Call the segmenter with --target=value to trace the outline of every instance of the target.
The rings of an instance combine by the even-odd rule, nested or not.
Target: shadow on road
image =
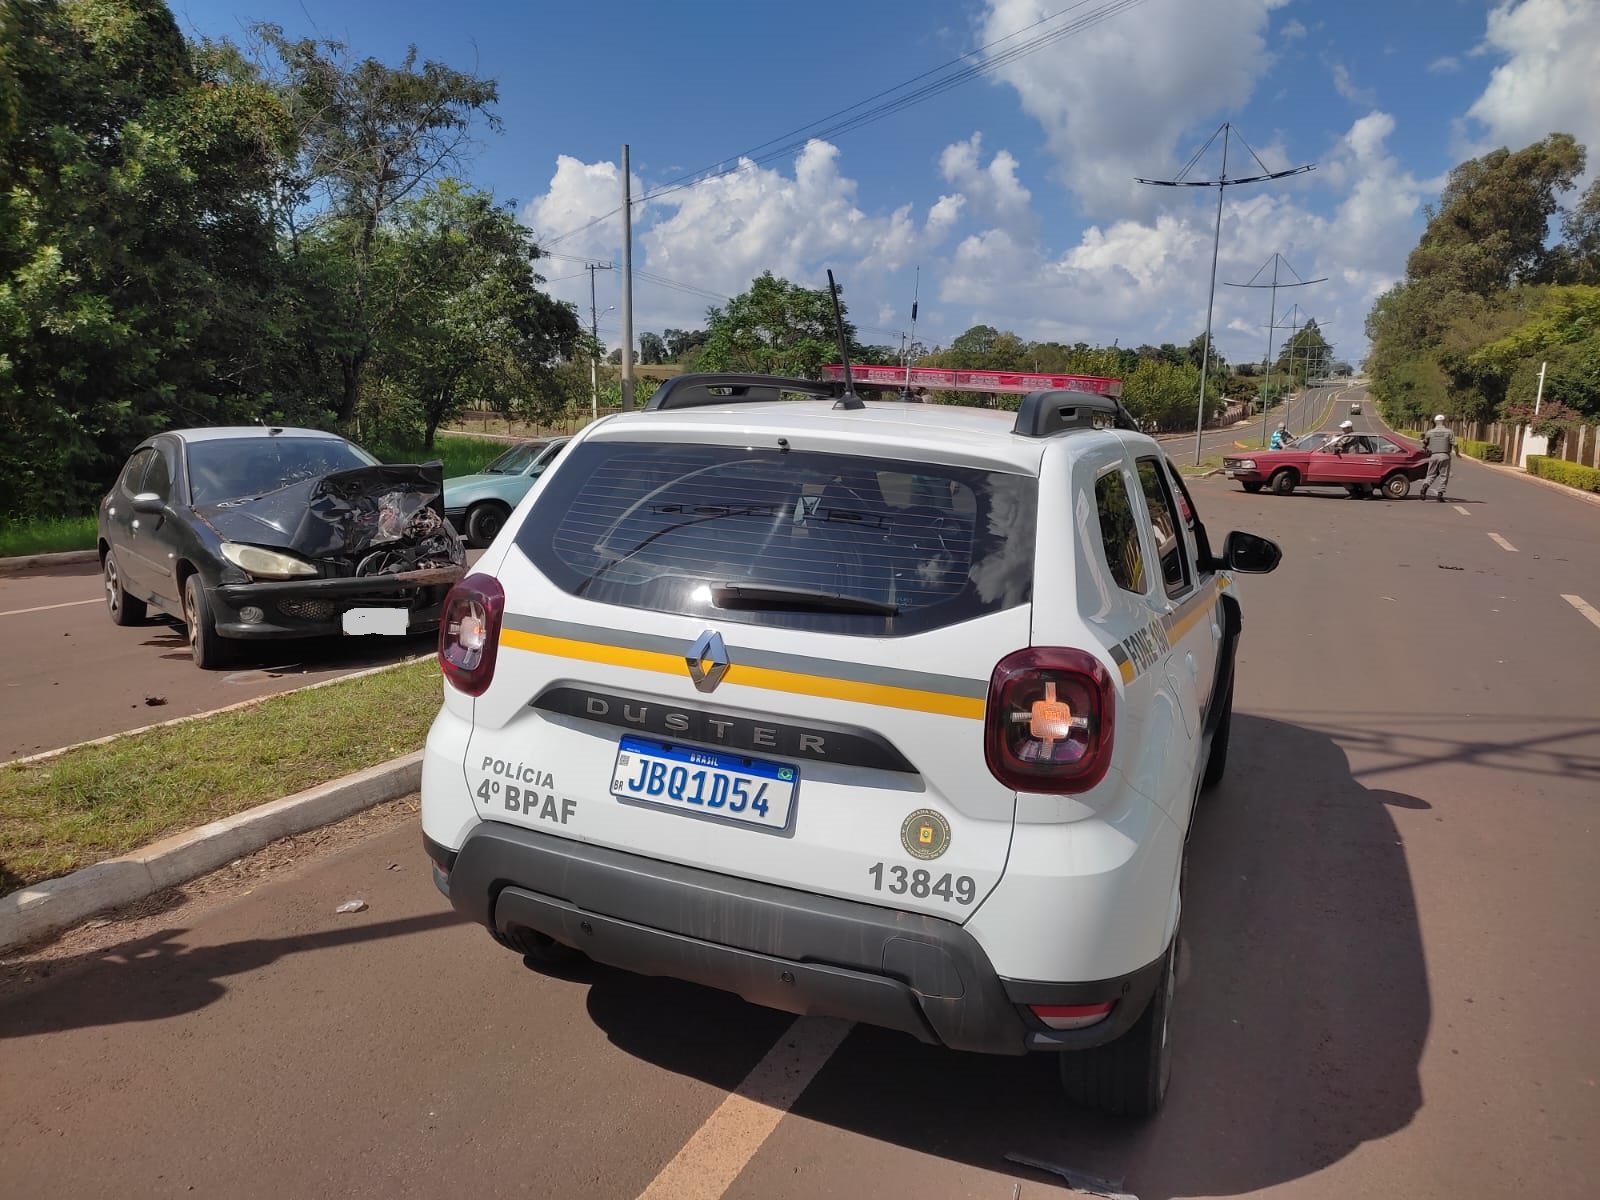
[[[262,968],[287,955],[421,933],[464,922],[451,910],[424,916],[354,925],[315,933],[190,947],[181,942],[188,930],[171,929],[75,957],[34,964],[29,969],[36,975],[47,971],[52,979],[28,985],[0,1001],[0,1040],[124,1023],[159,1020],[198,1011],[227,994],[225,979]]]
[[[1141,1126],[1067,1109],[1049,1057],[996,1058],[947,1052],[896,1034],[858,1026],[795,1106],[796,1115],[927,1153],[1048,1183],[1004,1161],[1008,1151],[1117,1179],[1142,1198],[1240,1194],[1308,1176],[1409,1124],[1422,1104],[1418,1067],[1432,1010],[1411,877],[1390,808],[1427,808],[1416,797],[1364,788],[1352,777],[1344,753],[1327,735],[1239,713],[1235,719],[1229,780],[1205,797],[1193,831],[1184,921],[1173,1084],[1161,1116]],[[791,1019],[705,989],[593,967],[588,1011],[616,1045],[668,1070],[730,1088]]]

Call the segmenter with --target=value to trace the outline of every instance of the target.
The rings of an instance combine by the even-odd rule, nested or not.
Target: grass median
[[[437,661],[428,659],[370,675],[264,699],[251,707],[189,721],[73,750],[49,760],[0,766],[0,895],[126,853],[171,833],[195,827],[420,749],[442,699]]]

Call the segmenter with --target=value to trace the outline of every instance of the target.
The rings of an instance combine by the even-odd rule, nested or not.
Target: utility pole
[[[1546,372],[1547,362],[1541,362],[1541,366],[1538,378],[1534,415],[1537,416],[1539,412],[1542,399],[1542,391]]]
[[[631,175],[628,144],[623,144],[621,151],[621,169],[623,200],[622,287],[622,348],[620,388],[622,411],[632,411],[634,398],[632,271]]]
[[[911,313],[911,322],[910,339],[904,351],[905,371],[905,381],[901,400],[912,400],[911,383],[912,362],[911,357],[915,350],[915,329],[918,313],[918,306],[920,291],[920,265],[916,269],[914,288],[914,297]]]
[[[1137,178],[1137,182],[1147,185],[1173,187],[1216,187],[1218,192],[1210,286],[1201,368],[1194,459],[1196,466],[1201,462],[1201,446],[1205,417],[1205,397],[1209,373],[1217,262],[1220,248],[1220,230],[1224,196],[1228,186],[1274,180],[1314,170],[1312,163],[1277,172],[1271,172],[1241,137],[1241,141],[1263,173],[1258,175],[1234,179],[1227,178],[1227,164],[1229,145],[1233,131],[1230,123],[1226,122],[1217,129],[1176,178],[1169,180]],[[1222,170],[1218,180],[1189,180],[1185,176],[1221,134],[1223,138]]]
[[[598,419],[598,398],[597,375],[599,345],[598,341],[597,304],[595,285],[595,272],[599,270],[612,270],[614,265],[608,262],[603,264],[595,263],[586,264],[584,269],[591,274],[591,332],[592,336],[591,357],[591,399],[592,419]]]
[[[1302,280],[1280,253],[1275,253],[1267,264],[1262,265],[1248,283],[1238,284],[1225,282],[1225,286],[1248,288],[1271,288],[1271,301],[1269,309],[1269,339],[1264,363],[1265,377],[1262,387],[1262,436],[1263,448],[1268,444],[1267,424],[1268,408],[1264,394],[1270,386],[1271,362],[1274,329],[1276,318],[1275,310],[1276,292],[1280,287],[1300,287],[1325,281],[1327,277],[1311,280]],[[1296,282],[1279,282],[1279,266],[1280,262],[1293,275]],[[1272,268],[1272,279],[1270,283],[1257,282],[1269,264]],[[1287,423],[1287,411],[1284,417]]]

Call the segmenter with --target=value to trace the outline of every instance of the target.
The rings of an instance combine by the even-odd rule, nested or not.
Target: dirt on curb
[[[413,793],[362,811],[338,822],[285,838],[182,885],[155,893],[121,910],[104,913],[54,937],[14,949],[0,959],[0,998],[7,998],[55,975],[63,961],[85,964],[94,954],[160,931],[171,924],[173,909],[188,908],[189,919],[244,897],[272,877],[307,869],[311,864],[354,843],[418,820],[420,795]],[[421,869],[415,861],[396,865],[408,869]]]

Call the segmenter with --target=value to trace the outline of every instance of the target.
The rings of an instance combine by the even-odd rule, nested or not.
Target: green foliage
[[[811,289],[777,278],[769,271],[756,278],[749,289],[723,306],[709,309],[706,341],[698,359],[699,371],[743,371],[820,379],[823,366],[838,361],[839,352],[831,297],[826,290]],[[841,297],[840,308],[852,360],[860,359],[862,350]]]
[[[1504,453],[1502,447],[1497,443],[1458,438],[1457,445],[1462,454],[1471,457],[1484,461],[1497,463],[1504,461]]]
[[[1530,455],[1527,460],[1527,469],[1529,473],[1579,490],[1600,493],[1600,469],[1593,468],[1545,456]]]
[[[1129,412],[1144,425],[1162,429],[1193,428],[1196,418],[1199,395],[1200,375],[1198,367],[1190,364],[1174,365],[1167,362],[1148,359],[1140,362],[1125,380],[1122,399]]]

